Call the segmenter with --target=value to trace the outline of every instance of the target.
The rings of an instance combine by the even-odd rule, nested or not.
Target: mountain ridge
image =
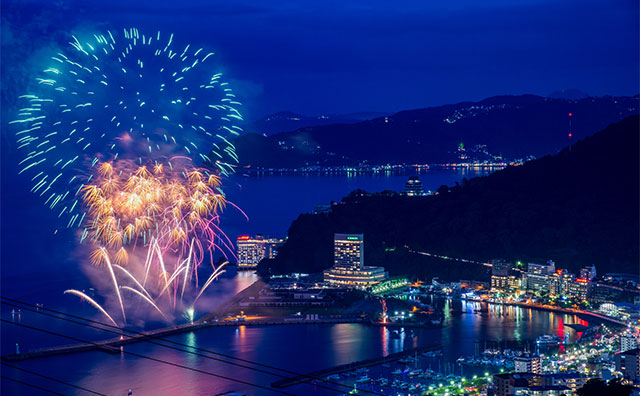
[[[442,163],[458,161],[457,145],[462,142],[467,146],[485,146],[494,156],[511,159],[533,156],[538,157],[555,152],[568,143],[569,121],[568,113],[572,113],[571,132],[575,140],[591,135],[611,123],[639,112],[638,97],[592,97],[576,100],[548,98],[532,95],[502,95],[475,102],[471,101],[399,112],[392,115],[354,123],[311,126],[267,136],[248,134],[236,138],[234,142],[242,166],[249,168],[294,168],[310,166],[321,166],[399,163]]]
[[[371,195],[358,191],[346,197],[327,214],[302,214],[291,224],[288,240],[274,260],[264,260],[259,267],[260,274],[295,272],[318,272],[332,265],[332,241],[334,233],[365,233],[365,263],[386,267],[392,275],[410,275],[425,278],[436,276],[446,279],[487,276],[483,267],[449,261],[445,262],[411,253],[409,249],[481,261],[493,258],[539,262],[551,259],[560,267],[575,270],[594,263],[600,272],[638,272],[638,203],[639,199],[638,146],[639,116],[631,116],[552,155],[528,162],[521,166],[512,166],[487,176],[464,181],[458,186],[442,186],[436,196],[408,197],[386,193]]]

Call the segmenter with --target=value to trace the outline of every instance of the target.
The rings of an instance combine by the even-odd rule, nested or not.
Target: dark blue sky
[[[16,70],[5,64],[37,60],[43,50],[65,42],[65,31],[136,26],[143,30],[173,31],[181,41],[205,44],[216,52],[245,104],[247,118],[256,118],[266,113],[287,110],[310,114],[368,111],[393,111],[488,97],[493,95],[527,93],[545,95],[560,89],[577,88],[593,95],[630,95],[638,93],[639,47],[638,2],[634,0],[546,0],[348,1],[308,1],[304,0],[257,2],[199,0],[195,1],[56,1],[2,1],[3,65],[4,78]]]

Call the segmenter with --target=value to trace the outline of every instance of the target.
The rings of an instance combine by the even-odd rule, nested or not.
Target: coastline
[[[515,306],[534,309],[542,311],[554,312],[577,315],[584,315],[603,321],[615,324],[621,326],[627,326],[627,324],[616,319],[599,314],[594,312],[578,310],[569,308],[564,308],[545,305],[530,304],[518,302],[506,302],[484,301],[461,299],[463,301],[485,302],[489,304],[500,305]]]

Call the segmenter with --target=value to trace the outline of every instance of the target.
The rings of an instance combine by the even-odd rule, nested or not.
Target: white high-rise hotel
[[[347,287],[359,287],[363,288],[380,282],[386,280],[388,276],[383,267],[364,266],[363,238],[363,234],[334,234],[334,267],[324,271],[324,281],[333,285]]]

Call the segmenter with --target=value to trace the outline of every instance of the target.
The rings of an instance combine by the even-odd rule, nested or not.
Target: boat
[[[403,373],[401,369],[397,368],[399,369],[394,370],[392,373],[392,375],[402,375],[402,373]]]
[[[563,341],[560,337],[556,335],[541,335],[543,336],[539,336],[536,340],[536,343],[540,345],[556,345],[563,344]]]
[[[388,385],[388,379],[383,377],[379,377],[376,381],[380,386],[384,386],[383,387]]]
[[[360,377],[356,380],[356,383],[362,383],[369,382],[371,380],[369,376],[368,375],[364,375]]]
[[[337,374],[334,374],[330,375],[326,377],[325,378],[325,379],[330,380],[339,380],[340,378],[341,377]]]

